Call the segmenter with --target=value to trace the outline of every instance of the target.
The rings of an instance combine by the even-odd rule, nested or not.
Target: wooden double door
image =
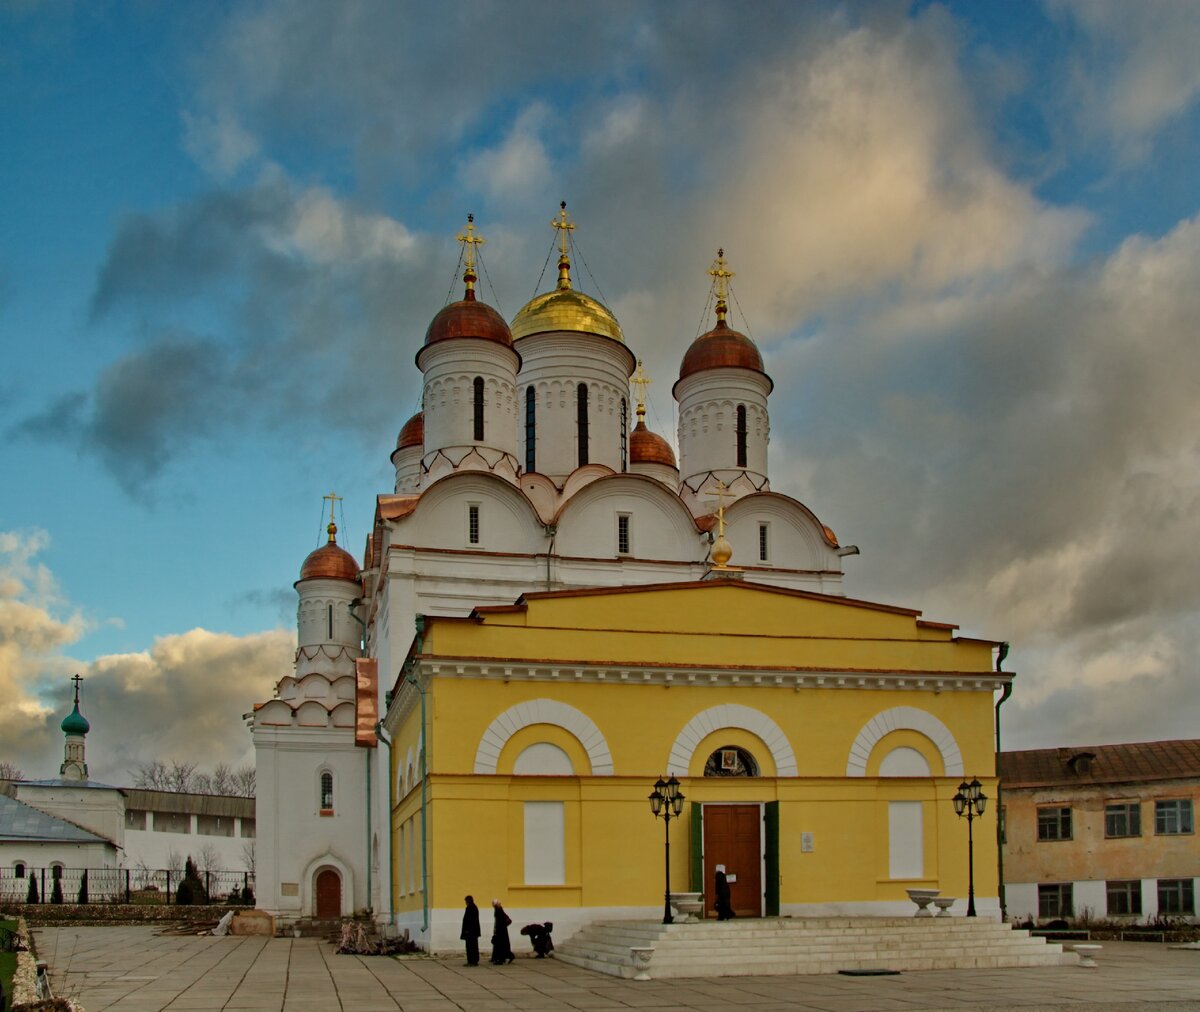
[[[724,865],[730,888],[731,904],[737,917],[761,917],[764,912],[762,872],[764,854],[763,839],[763,807],[757,804],[704,804],[703,809],[703,888],[706,917],[715,917],[715,873],[718,865]]]
[[[315,916],[320,919],[334,919],[342,916],[342,887],[341,878],[338,872],[332,869],[327,868],[321,870],[317,875],[315,881]]]

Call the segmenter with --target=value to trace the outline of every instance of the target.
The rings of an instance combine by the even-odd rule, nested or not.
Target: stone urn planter
[[[940,890],[922,889],[907,889],[906,892],[910,899],[916,904],[918,908],[914,916],[919,917],[933,917],[934,915],[928,908],[930,904],[939,894]]]

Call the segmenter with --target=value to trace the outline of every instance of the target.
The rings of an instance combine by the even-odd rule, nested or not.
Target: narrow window
[[[589,462],[588,452],[588,431],[589,427],[588,414],[588,389],[586,384],[580,383],[577,388],[577,429],[578,451],[578,466],[584,466]]]
[[[23,879],[26,875],[26,868],[25,864],[21,862],[17,862],[14,866],[14,877],[18,879]]]
[[[1141,915],[1142,911],[1141,892],[1141,884],[1139,880],[1129,880],[1125,881],[1106,881],[1107,915],[1112,916]]]
[[[1039,808],[1037,815],[1037,837],[1039,841],[1049,841],[1068,840],[1072,839],[1071,811],[1070,807]]]
[[[1038,914],[1040,918],[1056,918],[1073,916],[1073,883],[1068,883],[1038,884]]]
[[[476,376],[474,380],[474,439],[481,442],[484,438],[484,378]]]
[[[526,389],[525,410],[525,472],[530,473],[536,471],[536,394],[532,385]]]
[[[1107,804],[1105,810],[1105,835],[1110,838],[1131,837],[1140,836],[1140,803],[1123,803]]]
[[[1007,819],[1006,806],[999,806],[998,819],[998,842],[1002,845],[1006,844],[1007,829],[1006,827]]]
[[[478,504],[471,504],[468,508],[468,540],[470,544],[480,544],[480,508]]]
[[[334,807],[333,780],[332,772],[326,771],[321,773],[320,782],[320,808],[323,813],[327,812],[331,813]]]
[[[737,467],[747,467],[747,422],[745,405],[738,405],[736,415]]]
[[[51,866],[52,875],[52,879],[57,880],[61,880],[63,876],[63,865],[59,864],[55,864]]]
[[[1189,834],[1193,832],[1193,813],[1191,799],[1173,799],[1155,802],[1155,829],[1156,835],[1168,835]]]
[[[1194,884],[1191,878],[1184,879],[1161,879],[1157,881],[1158,905],[1158,915],[1195,915]]]
[[[768,533],[769,525],[762,522],[759,526],[759,560],[765,563],[769,558],[769,546]]]
[[[327,626],[328,638],[331,642],[334,638],[333,629],[333,606],[331,604],[327,606]]]
[[[630,554],[630,515],[626,514],[619,514],[617,518],[617,532],[618,554]]]
[[[627,471],[627,448],[628,444],[627,423],[627,403],[625,398],[621,398],[620,403],[620,463],[622,472]]]

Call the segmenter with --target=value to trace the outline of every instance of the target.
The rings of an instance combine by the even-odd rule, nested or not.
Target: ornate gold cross
[[[630,383],[637,388],[637,410],[639,415],[644,415],[645,411],[645,395],[646,389],[652,382],[645,372],[643,365],[642,360],[638,359],[637,364],[637,370],[631,378]]]
[[[487,241],[480,235],[476,235],[473,213],[469,213],[467,217],[467,223],[465,234],[461,233],[456,236],[457,241],[465,245],[464,266],[469,270],[473,269],[475,264],[476,247],[482,246]]]
[[[724,499],[728,497],[732,498],[733,494],[721,480],[714,477],[717,486],[716,489],[710,488],[702,490],[703,494],[714,495],[718,497],[719,504],[717,513],[718,519],[718,535],[723,538],[725,533],[724,516]]]

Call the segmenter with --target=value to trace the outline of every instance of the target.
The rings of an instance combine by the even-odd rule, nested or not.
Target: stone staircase
[[[282,927],[279,933],[286,936],[293,936],[295,932],[299,931],[299,937],[306,938],[321,938],[335,943],[340,937],[342,922],[351,918],[343,918],[321,919],[310,917],[301,917],[288,922],[286,926]]]
[[[667,925],[644,921],[606,921],[593,923],[556,947],[554,957],[573,965],[628,979],[808,974],[877,969],[911,970],[1078,965],[1078,956],[1058,945],[993,920],[959,917],[911,918],[769,918]]]

